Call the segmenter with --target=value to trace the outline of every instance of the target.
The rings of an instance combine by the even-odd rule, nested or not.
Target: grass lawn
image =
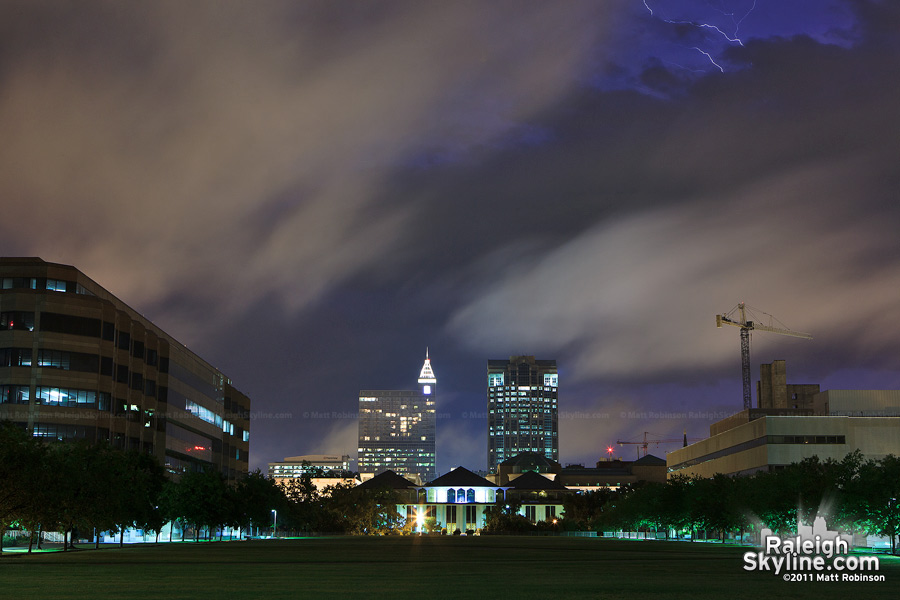
[[[138,599],[217,598],[484,598],[596,598],[609,599],[650,597],[672,599],[775,598],[896,598],[900,593],[900,560],[882,557],[880,573],[886,575],[886,582],[786,582],[771,573],[752,573],[742,570],[744,548],[697,543],[543,537],[345,537],[144,546],[33,554],[5,553],[0,561],[0,596],[19,599],[118,598]]]

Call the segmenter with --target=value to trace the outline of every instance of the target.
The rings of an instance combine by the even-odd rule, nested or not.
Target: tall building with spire
[[[558,463],[559,457],[558,418],[558,372],[555,360],[536,360],[534,356],[513,356],[508,360],[488,360],[487,369],[488,446],[488,470],[495,471],[500,463],[523,452],[536,452]]]
[[[433,480],[435,476],[435,402],[437,381],[426,348],[426,357],[418,378],[418,390],[360,390],[359,397],[358,461],[360,475],[374,476],[389,469],[401,475],[417,479],[422,483]]]

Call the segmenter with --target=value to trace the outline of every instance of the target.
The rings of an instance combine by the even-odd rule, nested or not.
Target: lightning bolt
[[[715,61],[709,52],[703,50],[698,47],[693,47],[690,49],[696,50],[705,56],[706,56],[710,63],[716,67],[723,73],[725,72],[723,67],[717,63]]]
[[[739,19],[735,19],[735,13],[716,8],[711,6],[712,9],[724,16],[729,17],[734,25],[734,31],[730,34],[714,24],[702,21],[692,20],[681,20],[669,19],[662,16],[658,17],[662,22],[675,25],[686,25],[700,29],[709,31],[719,35],[729,43],[744,46],[743,40],[738,35],[741,25],[750,14],[754,12],[757,6],[757,0],[753,0],[751,7]],[[705,56],[710,62],[714,66],[724,73],[724,68],[716,62],[711,53],[698,47],[690,48],[699,52]],[[655,17],[655,13],[649,4],[647,0],[642,0],[644,5],[651,17]]]
[[[753,0],[752,6],[750,8],[739,20],[735,20],[735,12],[727,13],[722,10],[717,9],[714,7],[710,7],[712,8],[724,16],[730,17],[734,26],[734,37],[737,38],[740,27],[743,22],[756,8],[757,4],[757,0]]]
[[[737,37],[729,37],[727,33],[723,31],[717,26],[705,23],[682,21],[666,21],[664,22],[675,24],[688,24],[700,28],[711,29],[720,34],[728,41],[732,43],[736,43],[743,47],[743,43],[741,39]]]
[[[680,64],[669,61],[662,61],[666,64],[680,69],[686,71],[693,73],[699,74],[706,73],[706,70],[696,69],[690,68]]]

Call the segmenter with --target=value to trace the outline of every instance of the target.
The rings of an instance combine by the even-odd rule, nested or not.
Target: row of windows
[[[225,433],[232,436],[236,435],[245,442],[249,442],[249,432],[225,419],[213,411],[185,398],[185,410],[194,416],[221,429]]]
[[[448,503],[475,503],[475,493],[474,489],[470,488],[467,490],[463,489],[455,490],[451,488],[447,490],[446,498]]]
[[[476,525],[478,516],[477,512],[478,508],[477,506],[465,506],[465,519],[467,528],[473,527]],[[445,515],[448,526],[452,526],[456,524],[458,520],[457,506],[447,506],[445,509]]]
[[[558,387],[558,374],[543,374],[543,386],[533,385],[524,385],[518,386],[513,382],[509,382],[514,385],[504,386],[504,374],[500,373],[492,373],[488,375],[488,388],[498,388],[508,390],[515,390],[524,388],[533,390],[554,389]]]
[[[526,505],[524,508],[524,516],[532,522],[536,522],[537,518],[537,507],[533,505]],[[543,520],[549,522],[556,518],[556,506],[545,506],[544,509]]]
[[[26,366],[30,367],[32,363],[32,349],[14,348],[2,348],[0,351],[0,367],[17,367]]]
[[[233,414],[235,418],[250,420],[249,410],[236,400],[234,400],[228,396],[224,396],[224,410]]]
[[[0,288],[5,289],[20,289],[47,290],[61,292],[67,292],[93,296],[94,294],[76,282],[49,278],[36,278],[9,277],[0,279]]]
[[[768,443],[773,444],[846,444],[845,435],[800,435],[790,436],[770,435],[768,438]]]
[[[224,380],[219,374],[212,371],[207,371],[203,377],[193,372],[176,362],[169,365],[167,370],[171,376],[191,387],[209,398],[221,399],[222,395],[220,391],[220,386],[224,388]]]
[[[32,350],[28,348],[1,348],[0,353],[0,367],[30,367],[57,368],[62,370],[93,373],[109,376],[113,376],[113,358],[91,354],[47,349],[39,349],[37,363],[32,361]],[[140,373],[129,373],[127,365],[118,365],[115,371],[116,381],[120,383],[130,384],[132,388],[138,391],[143,391],[146,395],[155,396],[156,392],[156,382],[149,380],[145,381]]]
[[[215,414],[215,412],[192,401],[186,399],[185,406],[186,410],[196,417],[206,422],[214,425],[218,427],[222,427],[223,421],[222,416]]]
[[[148,366],[155,367],[159,366],[159,371],[168,372],[168,358],[160,359],[158,351],[154,349],[147,349],[143,341],[133,340],[128,332],[116,330],[114,323],[93,318],[47,312],[41,312],[40,327],[42,331],[89,337],[98,337],[104,340],[115,342],[117,348],[130,352],[134,358],[145,361]],[[12,311],[0,314],[0,330],[23,330],[34,331],[35,315],[31,312]]]
[[[404,451],[391,448],[374,448],[363,446],[359,447],[359,452],[364,453],[360,456],[360,460],[406,460],[421,459],[425,460],[434,458],[434,452],[427,452],[419,447],[412,447]]]
[[[165,468],[168,473],[173,474],[183,474],[189,472],[201,472],[208,468],[208,463],[186,459],[178,458],[167,453],[165,457]],[[221,472],[226,478],[232,480],[238,477],[238,471],[232,468],[228,468],[223,466]]]
[[[110,395],[104,392],[98,393],[96,391],[70,388],[61,388],[45,386],[36,386],[35,391],[36,403],[40,404],[56,406],[91,408],[108,411],[110,407]]]
[[[111,357],[101,357],[91,354],[45,349],[39,350],[37,362],[32,362],[32,350],[25,348],[0,348],[0,367],[32,367],[53,368],[70,371],[93,373],[109,376],[113,376],[113,363]],[[155,380],[145,379],[141,373],[129,372],[127,365],[117,365],[115,371],[115,381],[128,385],[132,389],[148,396],[157,397],[157,386]]]
[[[34,330],[34,312],[10,311],[0,313],[0,330],[9,330],[30,331]]]
[[[96,437],[96,428],[80,425],[76,425],[35,423],[32,431],[32,435],[39,438],[63,440],[70,439],[81,439],[94,440]]]
[[[115,448],[120,449],[143,450],[149,453],[153,453],[153,443],[148,441],[142,444],[139,438],[126,436],[121,433],[110,434],[110,430],[106,428],[81,425],[46,423],[36,422],[32,429],[32,435],[38,438],[63,440],[70,439],[83,439],[100,442],[108,442]],[[26,430],[26,423],[14,423],[22,428]]]
[[[552,395],[548,395],[542,390],[531,391],[523,390],[513,390],[506,392],[491,392],[487,395],[491,398],[495,398],[499,399],[506,398],[511,400],[514,399],[528,398],[536,401],[557,402],[557,396]]]
[[[89,408],[104,411],[109,411],[111,406],[110,393],[74,388],[64,388],[48,386],[35,386],[35,403],[50,406]],[[3,385],[0,389],[0,404],[30,404],[31,399],[29,386]],[[124,401],[117,401],[117,403],[124,403]]]
[[[30,404],[29,396],[30,393],[29,386],[3,385],[0,388],[0,404]]]
[[[166,424],[166,445],[167,449],[196,459],[212,463],[213,451],[221,451],[221,442],[177,426],[168,421]],[[215,444],[219,448],[214,448]]]
[[[691,459],[669,467],[667,471],[672,472],[737,453],[768,444],[846,444],[846,439],[844,435],[768,435],[741,443]]]

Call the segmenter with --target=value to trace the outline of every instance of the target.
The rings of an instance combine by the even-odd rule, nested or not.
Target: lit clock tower
[[[426,347],[426,357],[418,379],[418,382],[421,388],[422,393],[432,401],[434,398],[436,386],[436,379],[431,366],[428,350]]]

